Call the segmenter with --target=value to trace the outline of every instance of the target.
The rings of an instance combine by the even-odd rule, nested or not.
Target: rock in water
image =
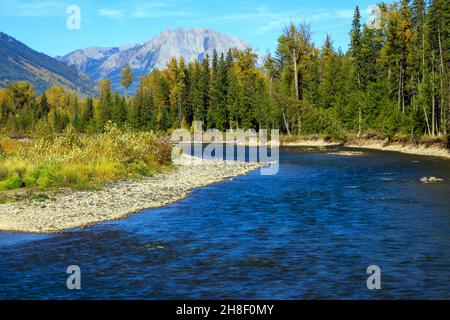
[[[429,184],[427,183],[434,183],[443,181],[443,179],[435,177],[429,177],[431,178],[425,177],[424,177],[419,180],[423,183]]]

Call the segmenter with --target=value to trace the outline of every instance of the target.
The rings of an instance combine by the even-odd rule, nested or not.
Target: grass
[[[0,138],[0,154],[5,153],[14,153],[19,151],[23,145],[24,144],[20,142],[15,140],[4,138]]]
[[[104,133],[90,136],[79,134],[69,126],[62,134],[56,135],[46,123],[40,123],[36,129],[36,137],[31,141],[18,141],[4,138],[0,138],[0,203],[3,196],[12,190],[27,189],[39,192],[63,188],[68,188],[76,190],[98,190],[103,183],[115,181],[126,178],[139,178],[152,175],[170,166],[171,146],[160,137],[152,133],[136,132],[119,128],[113,125],[108,125]],[[3,201],[9,197],[4,196]]]

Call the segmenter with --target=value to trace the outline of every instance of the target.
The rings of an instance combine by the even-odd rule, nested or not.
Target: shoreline
[[[283,147],[335,147],[340,146],[344,143],[340,142],[330,142],[326,141],[323,139],[319,139],[317,140],[302,140],[294,142],[282,142],[280,146]]]
[[[275,144],[274,146],[279,147],[328,147],[339,146],[343,145],[343,142],[329,142],[322,139],[318,139],[316,140],[302,140],[291,142],[280,142]],[[273,147],[270,140],[265,143],[261,143],[257,141],[252,141],[244,143],[239,143],[227,141],[222,142],[225,146],[246,147]],[[176,143],[181,146],[189,146],[202,145],[201,143],[197,143],[192,141],[186,141],[188,142]]]
[[[221,161],[196,159],[189,156],[184,156],[174,163],[179,167],[168,173],[160,174],[137,181],[129,180],[106,184],[101,191],[62,191],[56,195],[54,200],[26,200],[12,203],[0,204],[0,231],[49,234],[62,232],[66,230],[89,227],[97,223],[123,219],[142,210],[162,207],[185,198],[195,189],[247,174],[263,166],[259,163],[247,163],[231,161]]]
[[[418,155],[423,156],[430,156],[439,157],[443,158],[450,159],[450,150],[438,145],[434,145],[428,146],[422,144],[416,145],[395,142],[389,143],[384,140],[354,139],[344,143],[344,147],[360,149],[367,149],[383,151],[394,152],[398,152],[406,154]]]
[[[389,143],[385,140],[357,138],[354,138],[350,140],[342,142],[328,142],[323,139],[313,140],[300,140],[295,142],[285,143],[281,143],[281,147],[337,147],[342,146],[347,148],[364,149],[377,150],[382,151],[397,152],[407,154],[425,156],[431,156],[450,159],[450,150],[441,146],[436,144],[428,146],[423,144],[414,145],[407,143],[393,142]]]
[[[450,159],[450,150],[437,144],[433,144],[429,146],[422,144],[414,145],[409,143],[391,142],[389,143],[385,140],[358,138],[353,138],[349,140],[340,142],[331,142],[321,138],[320,139],[306,140],[308,139],[289,142],[281,142],[274,146],[279,147],[316,147],[320,148],[335,147],[342,147],[360,149],[378,150],[381,151],[397,152],[407,154],[425,156],[431,156]],[[267,143],[262,145],[259,143],[247,143],[243,144],[235,143],[228,143],[231,145],[245,147],[272,147],[272,146],[269,140]],[[193,142],[186,142],[187,146]]]

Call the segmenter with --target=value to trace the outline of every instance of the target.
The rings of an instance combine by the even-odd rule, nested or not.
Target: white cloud
[[[171,11],[173,10],[151,10],[139,8],[137,8],[132,12],[131,17],[134,18],[160,18],[181,17],[189,17],[193,16],[193,14],[187,11],[177,10]]]
[[[48,0],[41,1],[35,0],[30,1],[14,0],[0,0],[0,16],[12,16],[35,17],[62,16],[66,16],[66,11],[68,4],[66,1]]]
[[[337,12],[321,11],[313,12],[307,11],[303,9],[293,11],[285,12],[270,13],[260,17],[260,21],[265,23],[259,27],[255,29],[256,34],[263,34],[267,32],[272,31],[276,29],[281,29],[285,26],[291,22],[297,23],[302,22],[310,23],[314,24],[346,19],[350,17],[351,19],[352,15],[348,16],[348,10],[341,10]]]
[[[236,12],[229,14],[217,16],[200,17],[191,21],[193,21],[198,24],[203,23],[213,23],[219,21],[243,21],[245,24],[251,22],[260,25],[254,29],[254,33],[260,35],[277,29],[281,30],[286,25],[291,22],[298,23],[304,21],[308,23],[318,23],[351,18],[353,14],[353,10],[326,11],[322,10],[313,11],[302,8],[286,11],[275,11],[263,6],[252,12]]]
[[[98,14],[101,16],[107,17],[115,19],[119,19],[123,18],[124,14],[122,10],[121,10],[103,8],[98,10]]]
[[[99,15],[111,18],[138,19],[151,18],[155,19],[160,18],[185,18],[180,22],[187,23],[204,24],[220,22],[233,22],[246,24],[251,23],[256,26],[253,30],[254,34],[261,35],[274,30],[281,30],[286,25],[291,22],[298,23],[303,21],[314,24],[319,23],[343,21],[352,18],[353,14],[353,9],[344,9],[332,11],[326,10],[315,10],[300,8],[282,11],[277,11],[264,5],[256,8],[251,11],[239,11],[217,15],[208,15],[199,13],[195,13],[186,9],[184,5],[174,2],[164,2],[154,1],[152,2],[143,2],[126,9],[124,8],[115,10],[109,9],[99,9]]]
[[[185,17],[191,17],[195,16],[193,13],[183,9],[175,4],[171,3],[171,4],[160,2],[145,2],[128,8],[116,9],[111,9],[103,8],[98,10],[98,15],[114,19],[155,18]]]
[[[157,2],[149,2],[136,6],[132,9],[131,16],[137,18],[143,18],[154,17],[156,13],[165,8],[167,6],[163,3]]]

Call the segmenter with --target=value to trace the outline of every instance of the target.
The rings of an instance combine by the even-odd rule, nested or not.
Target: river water
[[[196,190],[188,198],[163,208],[146,210],[121,221],[101,223],[84,230],[73,230],[59,235],[43,235],[0,232],[0,299],[265,299],[450,299],[450,161],[436,158],[370,151],[359,157],[346,157],[330,154],[326,150],[290,148],[281,150],[280,172],[274,176],[262,176],[257,172]],[[372,265],[380,266],[382,290],[372,291],[366,289],[367,267]],[[68,290],[66,285],[68,265],[78,265],[81,269],[81,290]],[[436,184],[423,184],[418,180],[424,176],[435,176],[446,180]]]

